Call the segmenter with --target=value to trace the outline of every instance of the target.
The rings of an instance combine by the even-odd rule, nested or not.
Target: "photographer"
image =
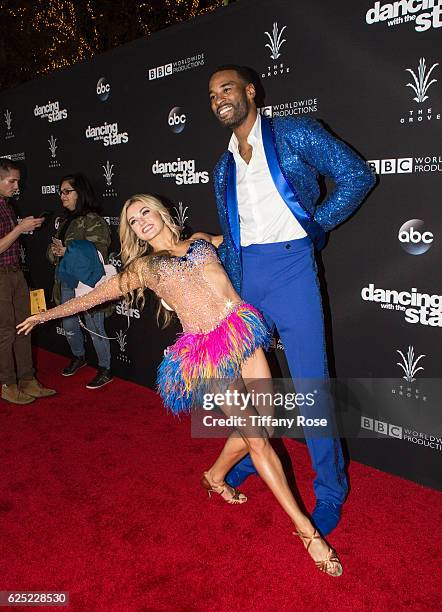
[[[0,366],[1,398],[15,404],[29,404],[37,398],[50,396],[56,393],[54,390],[45,388],[35,379],[32,358],[30,337],[16,336],[15,327],[19,321],[30,314],[30,300],[28,287],[20,267],[19,250],[19,238],[22,233],[30,232],[40,227],[44,219],[31,216],[25,218],[18,223],[14,211],[8,200],[18,188],[20,177],[19,165],[7,159],[1,157],[0,162]]]

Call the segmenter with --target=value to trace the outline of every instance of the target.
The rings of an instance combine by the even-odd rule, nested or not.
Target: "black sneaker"
[[[97,389],[107,384],[113,380],[112,375],[110,369],[99,368],[97,374],[92,381],[89,382],[86,386],[86,388],[91,389]]]
[[[62,374],[64,376],[71,376],[75,374],[78,370],[86,365],[86,361],[85,357],[74,357],[66,368],[63,369]]]

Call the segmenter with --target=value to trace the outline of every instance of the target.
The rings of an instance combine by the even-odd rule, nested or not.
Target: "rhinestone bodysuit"
[[[56,318],[66,317],[94,307],[104,302],[116,299],[140,287],[151,289],[175,311],[185,332],[204,333],[212,331],[242,300],[234,290],[218,258],[215,247],[204,239],[199,239],[192,242],[186,254],[181,257],[162,255],[139,258],[123,272],[98,286],[85,295],[68,301],[39,315],[41,322]]]

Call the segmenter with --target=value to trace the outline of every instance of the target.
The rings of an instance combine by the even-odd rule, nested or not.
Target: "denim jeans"
[[[63,319],[63,327],[66,333],[66,337],[72,352],[75,357],[83,357],[85,353],[84,338],[82,330],[79,323],[77,314]],[[110,369],[111,359],[110,345],[109,340],[91,334],[92,341],[98,358],[98,364],[100,368]],[[100,311],[95,311],[91,313],[83,313],[86,327],[91,330],[103,336],[107,336],[104,324],[104,313]],[[62,304],[75,296],[75,290],[62,283],[61,288]]]

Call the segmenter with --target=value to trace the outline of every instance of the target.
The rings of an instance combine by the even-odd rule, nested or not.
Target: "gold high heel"
[[[334,549],[330,547],[328,553],[325,559],[314,562],[318,568],[318,569],[333,577],[338,577],[342,575],[343,569],[340,561]],[[314,539],[322,539],[316,528],[310,537],[297,530],[294,534],[299,536],[303,541],[304,545],[308,551],[310,546]]]
[[[201,480],[201,484],[207,491],[209,498],[212,492],[219,494],[223,500],[230,504],[242,504],[247,501],[247,497],[237,489],[229,485],[224,482],[217,485],[211,484],[207,477],[207,472],[205,472]],[[224,493],[229,493],[231,492],[234,494],[229,498],[224,497]]]

